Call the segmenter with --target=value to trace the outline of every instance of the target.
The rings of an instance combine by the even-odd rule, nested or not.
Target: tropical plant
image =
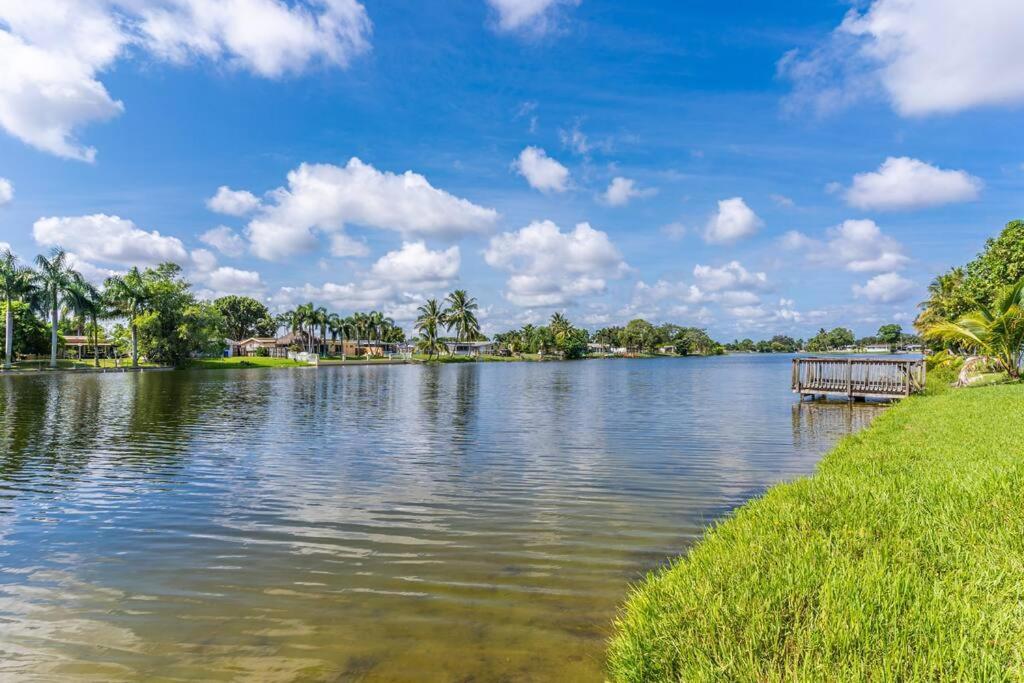
[[[417,350],[431,358],[445,348],[439,337],[439,329],[444,325],[445,315],[436,299],[430,299],[417,309],[419,315],[415,322],[415,327],[419,333],[419,337],[416,343]]]
[[[131,338],[131,345],[132,367],[138,367],[139,349],[138,319],[144,313],[150,298],[150,290],[146,281],[137,267],[132,267],[125,275],[109,277],[106,281],[104,287],[105,300],[113,314],[123,316],[127,321]]]
[[[91,325],[82,325],[85,331],[91,332],[92,339],[94,367],[99,367],[99,328],[98,319],[104,314],[104,303],[102,294],[95,286],[80,278],[72,282],[65,295],[65,307],[82,321],[89,321]]]
[[[929,327],[924,333],[927,338],[954,344],[978,355],[994,364],[1014,379],[1019,379],[1021,358],[1024,351],[1024,278],[1014,285],[1004,288],[997,296],[991,306],[979,304],[975,310],[964,315],[955,321],[941,321]],[[960,385],[966,382],[965,372],[972,363],[967,362],[961,376]]]
[[[51,337],[50,368],[57,368],[58,332],[59,315],[62,299],[72,286],[81,279],[81,275],[72,268],[66,252],[58,247],[52,250],[49,258],[43,255],[37,256],[36,261],[37,270],[35,276],[38,288],[44,292],[44,305],[50,315],[51,323]]]
[[[34,286],[32,270],[19,265],[17,258],[9,249],[5,249],[0,255],[0,293],[4,301],[5,320],[4,369],[10,369],[13,361],[14,351],[15,320],[13,303],[27,296],[32,292]]]
[[[549,327],[555,338],[556,343],[561,344],[566,335],[573,329],[572,325],[563,313],[557,312],[552,315],[549,323]]]
[[[475,341],[480,335],[480,326],[475,313],[478,309],[477,299],[469,296],[466,290],[459,289],[452,292],[445,299],[447,307],[443,314],[444,325],[449,330],[456,329],[457,341]]]

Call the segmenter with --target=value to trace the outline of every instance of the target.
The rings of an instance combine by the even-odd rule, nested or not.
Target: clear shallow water
[[[789,389],[789,357],[748,355],[717,358],[303,369],[0,378],[0,680],[122,681],[601,680],[604,644],[629,583],[683,550],[707,524],[775,482],[809,472],[838,437],[869,422],[877,407],[797,403]]]

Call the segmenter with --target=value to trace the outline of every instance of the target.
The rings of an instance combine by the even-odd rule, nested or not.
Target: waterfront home
[[[870,344],[865,346],[864,346],[862,350],[867,353],[890,353],[892,349],[889,344]]]
[[[495,343],[488,341],[462,342],[450,342],[444,342],[449,354],[453,356],[457,356],[478,357],[484,355],[493,355],[495,352]]]
[[[279,343],[286,338],[279,339],[271,337],[254,337],[239,342],[237,346],[237,355],[242,356],[249,356],[264,355],[261,350],[265,350],[267,357],[286,358],[288,350],[289,343]]]
[[[70,358],[81,359],[89,359],[94,357],[94,345],[91,337],[87,336],[67,335],[63,337],[64,343],[62,357],[66,359]],[[100,341],[95,346],[100,358],[110,358],[116,355],[115,347],[114,343],[107,341]]]
[[[588,353],[593,354],[607,354],[611,352],[611,346],[607,344],[596,343],[591,341],[587,346]]]
[[[395,343],[366,340],[357,340],[348,339],[344,340],[327,340],[326,345],[330,355],[384,357],[401,352],[400,345]]]

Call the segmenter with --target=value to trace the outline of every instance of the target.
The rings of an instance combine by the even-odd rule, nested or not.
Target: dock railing
[[[860,358],[795,358],[792,362],[792,392],[802,395],[844,395],[851,400],[861,398],[899,398],[921,391],[925,388],[926,372],[924,360]]]

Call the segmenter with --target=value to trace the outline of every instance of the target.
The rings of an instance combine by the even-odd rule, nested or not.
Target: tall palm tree
[[[563,313],[557,312],[551,316],[549,327],[555,338],[556,342],[561,343],[566,335],[573,329],[572,325]]]
[[[431,299],[417,309],[419,315],[415,322],[415,326],[420,334],[416,346],[430,358],[442,347],[438,335],[439,328],[444,324],[444,314],[437,300]]]
[[[149,299],[149,288],[144,277],[137,267],[133,267],[124,276],[114,276],[107,279],[104,286],[104,295],[112,313],[125,317],[129,324],[132,349],[132,367],[138,367],[138,334],[137,319],[144,311]]]
[[[59,313],[62,299],[74,282],[81,277],[71,266],[65,251],[59,247],[53,249],[49,258],[43,255],[37,256],[36,261],[37,270],[36,275],[37,286],[45,293],[45,305],[51,319],[51,349],[50,368],[57,368],[58,330]]]
[[[90,283],[79,277],[71,285],[65,294],[65,307],[82,321],[89,320],[91,325],[94,367],[99,367],[98,344],[99,331],[98,326],[98,319],[103,311],[103,298],[99,290]],[[83,321],[82,328],[86,327]]]
[[[369,313],[366,320],[368,335],[375,344],[379,345],[380,340],[386,320],[385,316],[381,312],[374,310]]]
[[[928,287],[928,299],[919,304],[921,311],[914,323],[919,330],[923,330],[938,322],[954,319],[973,303],[968,297],[965,291],[966,274],[963,268],[957,267],[934,278]]]
[[[314,337],[316,337],[316,333],[319,332],[319,342],[316,346],[316,352],[323,354],[326,347],[326,338],[327,334],[329,313],[325,307],[320,306],[314,309],[312,317]]]
[[[480,334],[480,326],[475,314],[478,309],[477,299],[469,296],[465,289],[452,291],[445,299],[447,307],[443,314],[444,324],[448,331],[455,327],[458,341],[474,341]]]
[[[34,287],[32,271],[28,268],[19,265],[17,258],[9,249],[5,249],[0,255],[0,293],[3,297],[5,308],[5,334],[4,369],[10,369],[13,361],[14,337],[14,319],[13,302],[19,300],[23,297],[32,293]]]
[[[1013,379],[1019,379],[1021,359],[1024,352],[1024,278],[1017,283],[1002,290],[992,306],[979,305],[977,309],[960,317],[955,321],[941,321],[924,330],[926,337],[959,345],[993,361]],[[961,383],[966,379],[961,376]]]

